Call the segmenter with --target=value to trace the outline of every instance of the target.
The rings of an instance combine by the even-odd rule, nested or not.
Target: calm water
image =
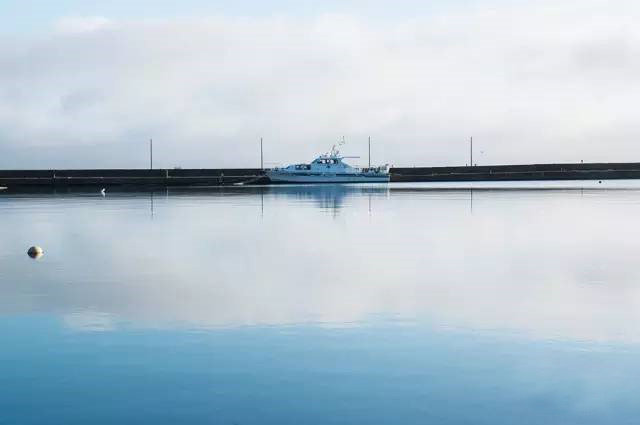
[[[225,190],[140,193],[0,194],[0,424],[427,424],[637,424],[640,382],[640,183],[575,184],[555,184],[555,190],[539,190],[542,184],[514,185],[489,190],[447,189],[443,186],[230,188]],[[36,262],[25,255],[28,246],[41,244],[46,254]]]

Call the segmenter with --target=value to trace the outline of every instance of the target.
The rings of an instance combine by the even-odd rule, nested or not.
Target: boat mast
[[[368,142],[368,167],[370,170],[371,166],[371,138],[369,135]]]

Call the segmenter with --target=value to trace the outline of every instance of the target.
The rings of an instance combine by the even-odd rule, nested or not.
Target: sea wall
[[[432,167],[392,168],[392,181],[401,182],[449,181],[511,181],[534,180],[590,180],[613,179],[640,179],[640,163],[562,163],[560,164],[495,165],[488,166]]]
[[[243,182],[266,180],[261,169],[156,169],[152,170],[134,169],[85,169],[83,170],[0,170],[0,186],[51,186],[55,187],[74,186],[181,186],[206,186],[231,184]]]
[[[255,184],[269,184],[268,179],[264,175],[264,171],[257,168],[238,168],[236,169],[156,169],[152,170],[134,169],[15,170],[0,170],[0,186],[15,187],[35,186],[42,187],[93,186],[126,186],[183,187],[228,185],[240,183]],[[465,181],[569,180],[640,179],[640,163],[566,163],[556,164],[501,165],[465,167],[399,167],[390,169],[392,182]]]

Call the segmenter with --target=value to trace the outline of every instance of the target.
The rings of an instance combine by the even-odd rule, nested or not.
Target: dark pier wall
[[[255,168],[249,169],[157,169],[153,170],[131,169],[46,170],[0,170],[0,186],[15,187],[33,186],[42,187],[96,186],[128,186],[181,187],[230,185],[235,183],[264,184],[270,183],[262,170]],[[640,179],[640,163],[581,163],[579,164],[555,164],[501,165],[464,167],[427,167],[391,168],[391,182],[499,181],[544,180]]]
[[[86,170],[0,170],[0,186],[14,187],[19,186],[51,186],[55,187],[76,186],[162,186],[213,186],[231,184],[243,182],[268,183],[260,169],[156,169],[152,170],[132,169],[88,169]]]
[[[500,165],[464,167],[427,167],[395,168],[391,170],[393,182],[423,182],[436,181],[440,182],[453,181],[511,181],[534,180],[590,180],[613,179],[640,179],[640,163],[567,163],[563,164]]]

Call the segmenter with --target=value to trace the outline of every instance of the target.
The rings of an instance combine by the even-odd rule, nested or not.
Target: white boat
[[[358,158],[352,157],[341,156],[334,144],[330,152],[319,156],[309,164],[296,164],[281,168],[274,168],[266,171],[267,176],[273,183],[384,183],[389,182],[389,174],[388,165],[366,168],[359,168],[353,167],[344,162],[343,159],[348,158]]]

